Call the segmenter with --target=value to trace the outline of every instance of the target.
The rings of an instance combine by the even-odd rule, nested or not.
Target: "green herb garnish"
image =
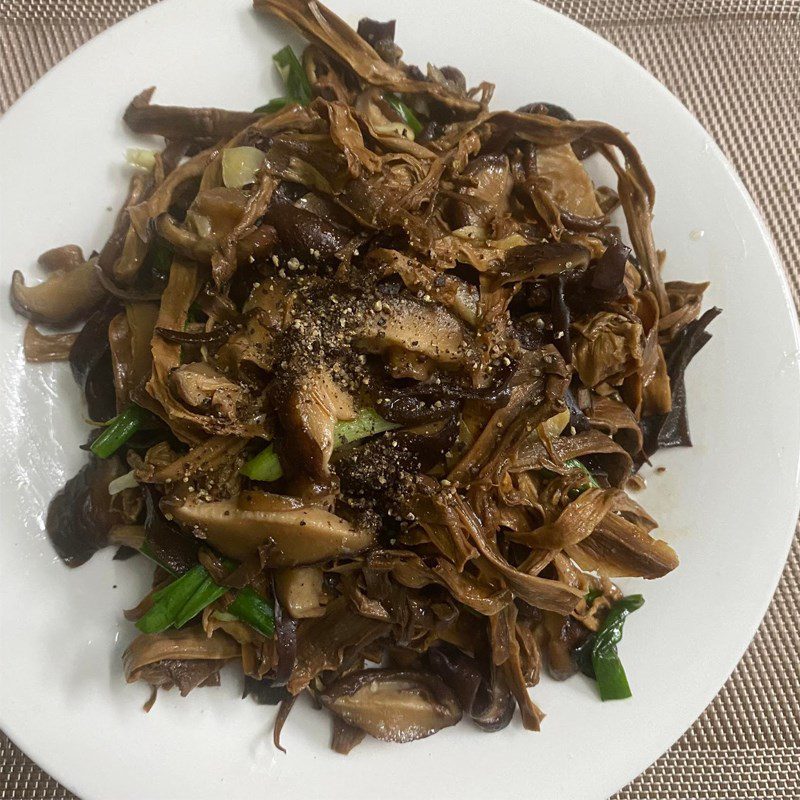
[[[136,404],[132,404],[108,423],[103,431],[90,446],[90,451],[100,458],[108,458],[112,455],[127,441],[133,436],[150,417],[150,413]]]
[[[576,493],[579,494],[591,488],[601,488],[600,485],[586,466],[579,459],[570,459],[564,462],[565,466],[571,469],[579,469],[586,477],[586,482],[577,487]]]
[[[403,102],[397,95],[388,92],[383,95],[384,99],[398,115],[403,123],[407,125],[416,135],[422,131],[423,126],[410,107]]]
[[[578,665],[582,672],[597,681],[598,689],[602,700],[625,699],[632,695],[626,675],[617,651],[617,644],[621,641],[624,622],[628,615],[642,606],[644,602],[642,595],[635,594],[625,597],[613,603],[606,618],[597,632],[575,651],[575,657]]]
[[[171,627],[180,628],[199,614],[227,591],[235,591],[215,583],[204,567],[199,564],[153,595],[153,605],[136,624],[138,629],[144,633],[158,633]],[[274,617],[272,605],[249,586],[238,591],[227,611],[269,638],[274,632]],[[146,541],[139,551],[166,569],[163,563],[153,555]],[[234,562],[225,562],[232,568]]]
[[[389,430],[399,427],[397,424],[386,421],[370,408],[361,409],[354,420],[338,422],[334,429],[334,448],[355,441]],[[269,482],[279,479],[283,474],[282,466],[273,445],[270,444],[247,462],[241,469],[240,473],[254,480]]]
[[[597,598],[602,596],[603,594],[602,590],[598,589],[590,589],[586,594],[584,598],[587,605],[591,606]]]
[[[153,605],[136,624],[137,628],[144,633],[158,633],[172,626],[178,616],[204,582],[209,577],[204,567],[198,565],[153,595]]]
[[[288,100],[296,102],[304,106],[308,105],[312,99],[311,87],[303,67],[301,63],[290,46],[285,46],[273,56],[273,60],[283,81],[287,91]],[[275,103],[275,100],[269,102]]]
[[[254,109],[254,113],[263,113],[268,114],[275,113],[293,102],[291,99],[284,97],[279,97],[271,100],[267,103]]]
[[[226,610],[267,637],[272,637],[274,633],[274,612],[272,606],[251,587],[247,586],[238,592],[236,598]]]

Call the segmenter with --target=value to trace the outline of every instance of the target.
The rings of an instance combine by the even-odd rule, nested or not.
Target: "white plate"
[[[411,63],[456,63],[472,81],[496,81],[495,107],[515,107],[534,100],[555,101],[582,117],[603,119],[631,132],[658,187],[655,228],[658,246],[668,248],[667,277],[713,281],[707,298],[726,312],[713,325],[713,339],[689,370],[688,384],[695,449],[666,451],[655,459],[668,472],[652,476],[644,500],[683,559],[679,570],[661,581],[640,585],[648,604],[629,621],[621,652],[635,693],[630,701],[602,704],[583,677],[559,685],[546,679],[532,693],[548,715],[541,734],[525,733],[518,721],[491,737],[466,724],[404,747],[368,741],[346,759],[328,750],[329,721],[306,706],[295,711],[284,733],[289,755],[276,754],[270,742],[272,711],[236,699],[240,688],[233,674],[223,674],[223,689],[195,691],[187,700],[163,692],[149,716],[140,712],[148,689],[124,684],[119,657],[134,631],[121,615],[143,592],[145,570],[102,553],[80,570],[69,571],[56,560],[42,528],[49,497],[82,464],[83,412],[66,366],[25,366],[21,355],[22,321],[0,302],[3,396],[0,498],[4,523],[0,544],[0,725],[31,758],[86,800],[204,800],[212,798],[515,797],[600,799],[624,785],[666,749],[702,711],[740,658],[767,606],[783,564],[797,514],[800,434],[797,326],[775,249],[740,181],[711,139],[673,96],[627,57],[577,24],[529,1],[509,0],[505,3],[408,0],[335,0],[334,7],[352,24],[362,15],[398,19],[398,37]],[[126,184],[123,149],[133,143],[119,117],[130,97],[157,83],[157,102],[251,108],[279,93],[269,56],[287,41],[298,43],[283,27],[256,18],[245,0],[167,0],[110,29],[63,62],[21,99],[0,124],[2,274],[5,282],[15,267],[36,278],[35,256],[46,248],[75,241],[89,250],[103,243]]]

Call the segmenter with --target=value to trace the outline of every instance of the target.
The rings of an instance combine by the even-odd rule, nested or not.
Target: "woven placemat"
[[[588,26],[632,56],[674,92],[703,123],[735,165],[765,217],[781,253],[796,304],[800,305],[800,168],[800,0],[544,0],[546,4]],[[797,537],[772,605],[747,653],[716,699],[682,739],[631,784],[616,795],[613,800],[800,800],[800,541]],[[4,110],[33,82],[68,53],[116,21],[156,0],[0,0],[0,110]],[[72,800],[73,796],[0,735],[0,800]]]

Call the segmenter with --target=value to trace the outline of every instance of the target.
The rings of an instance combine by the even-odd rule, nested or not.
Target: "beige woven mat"
[[[589,26],[639,61],[684,101],[731,158],[767,220],[781,253],[797,305],[800,301],[800,0],[545,0],[547,4]],[[770,610],[744,658],[716,699],[684,737],[635,781],[615,796],[615,800],[800,800],[800,540],[796,539],[785,571]],[[0,0],[0,110],[4,110],[34,81],[73,49],[116,21],[156,0]],[[42,771],[0,734],[0,800],[65,800],[74,797]]]

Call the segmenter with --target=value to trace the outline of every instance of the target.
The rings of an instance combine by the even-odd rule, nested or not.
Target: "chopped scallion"
[[[312,99],[311,87],[302,65],[290,46],[285,46],[273,56],[273,60],[283,81],[287,91],[288,98],[304,106],[308,105]]]
[[[403,102],[397,95],[388,92],[383,95],[384,99],[393,109],[398,115],[403,123],[404,123],[412,130],[415,135],[421,133],[423,126],[410,107]]]
[[[157,633],[167,629],[174,624],[176,617],[200,587],[208,576],[207,572],[200,564],[154,594],[152,606],[136,624],[137,628],[144,633]]]
[[[389,430],[396,429],[399,425],[386,421],[370,408],[366,408],[361,410],[353,420],[337,422],[334,429],[334,448],[355,441]],[[240,473],[254,480],[270,482],[274,481],[281,477],[283,473],[279,458],[272,443],[247,462],[241,469]]]
[[[267,103],[254,109],[254,113],[260,113],[271,114],[280,110],[293,102],[290,98],[282,97],[274,98]]]
[[[109,422],[103,431],[90,446],[90,451],[100,458],[108,458],[112,455],[137,432],[149,416],[149,412],[136,404],[132,404],[116,417]]]

